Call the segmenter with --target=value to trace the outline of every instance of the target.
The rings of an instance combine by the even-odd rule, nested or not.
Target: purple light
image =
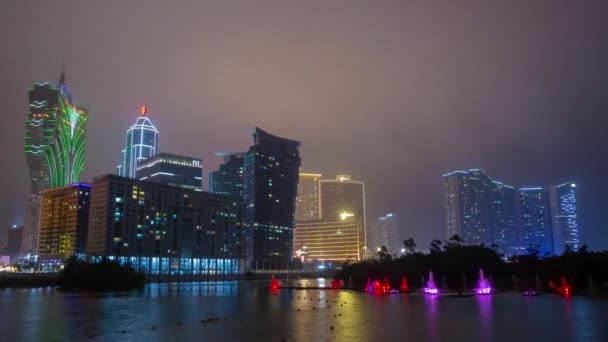
[[[482,269],[480,267],[479,273],[479,277],[477,287],[475,290],[476,294],[481,295],[488,295],[492,293],[493,291],[488,280],[485,277]]]
[[[424,293],[427,294],[432,294],[430,295],[438,294],[439,292],[437,288],[429,288],[425,287],[424,289]]]

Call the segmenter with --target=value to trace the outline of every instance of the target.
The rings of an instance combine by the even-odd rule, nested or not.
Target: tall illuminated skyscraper
[[[491,181],[487,175],[480,169],[472,169],[467,171],[457,171],[444,175],[444,194],[445,212],[447,228],[447,237],[448,239],[454,235],[459,235],[466,244],[484,244],[488,245],[491,243],[490,228],[490,219],[489,190]]]
[[[256,127],[251,132],[254,139],[254,145],[250,147],[244,158],[244,168],[243,189],[246,220],[249,228],[248,241],[248,258],[261,262],[268,261],[276,265],[291,261],[293,254],[293,237],[295,222],[295,212],[299,170],[301,163],[299,152],[300,142],[272,135]]]
[[[558,255],[562,254],[566,245],[576,251],[580,246],[579,233],[579,229],[577,217],[576,184],[571,182],[567,182],[560,185],[548,187],[551,213],[553,233],[554,253]]]
[[[25,151],[30,173],[32,193],[39,193],[48,188],[61,187],[77,182],[84,166],[85,160],[86,134],[86,123],[88,115],[85,109],[76,106],[72,99],[71,91],[65,79],[65,74],[63,71],[57,88],[53,87],[48,83],[34,83],[33,88],[29,89],[29,110],[26,122]]]
[[[365,186],[364,182],[351,180],[351,176],[345,175],[338,175],[335,180],[320,180],[321,198],[321,217],[328,222],[335,222],[343,220],[345,216],[350,216],[359,221],[362,228],[360,238],[361,246],[367,248],[367,244],[365,194]],[[367,255],[363,250],[364,259]]]
[[[528,187],[518,189],[518,216],[522,231],[522,245],[524,248],[540,246],[540,253],[543,255],[547,254],[552,254],[554,250],[550,211],[549,196],[547,189],[543,187]]]
[[[320,211],[320,182],[321,174],[307,173],[299,173],[298,193],[296,203],[296,221],[301,221],[318,220],[321,218]]]
[[[381,246],[385,246],[390,254],[399,255],[401,250],[403,247],[403,241],[406,239],[400,234],[397,214],[389,213],[372,221],[367,233],[368,239],[368,246],[370,249],[372,254],[376,252]]]
[[[491,181],[489,190],[490,210],[489,214],[490,218],[490,229],[491,243],[497,245],[500,252],[508,256],[520,254],[524,251],[519,241],[520,238],[518,226],[516,206],[517,200],[517,192],[514,187],[497,181]]]
[[[151,122],[147,115],[147,106],[141,108],[140,114],[135,123],[127,130],[126,143],[126,147],[121,153],[121,162],[117,169],[118,175],[131,178],[136,178],[136,171],[139,162],[149,158],[159,153],[159,131]]]

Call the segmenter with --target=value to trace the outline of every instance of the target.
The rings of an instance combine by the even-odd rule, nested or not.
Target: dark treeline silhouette
[[[142,288],[145,283],[145,277],[143,273],[138,273],[129,265],[122,266],[116,261],[110,261],[104,258],[98,263],[80,260],[74,256],[67,260],[60,274],[58,284],[61,288],[69,290],[79,289],[84,290],[125,290],[129,289]]]
[[[478,279],[479,269],[483,269],[486,276],[497,289],[512,289],[537,288],[549,291],[549,281],[560,284],[563,275],[575,291],[590,291],[608,290],[608,251],[598,252],[589,251],[586,244],[576,252],[569,248],[560,256],[539,258],[538,246],[531,246],[526,255],[517,256],[505,261],[498,251],[498,246],[464,245],[459,236],[454,236],[446,241],[432,240],[429,254],[424,254],[415,251],[416,245],[412,238],[405,240],[404,244],[407,254],[396,258],[389,254],[383,245],[373,258],[355,263],[346,263],[336,276],[346,282],[351,281],[354,287],[363,289],[369,277],[373,281],[388,278],[393,287],[397,287],[404,275],[412,288],[422,288],[431,270],[437,285],[441,288],[457,291],[474,289]]]

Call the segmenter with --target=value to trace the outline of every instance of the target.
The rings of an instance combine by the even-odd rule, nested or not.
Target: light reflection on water
[[[149,284],[143,290],[124,293],[63,293],[50,288],[0,290],[0,341],[71,341],[75,340],[118,341],[204,340],[215,341],[280,341],[284,338],[288,341],[365,341],[375,340],[448,341],[607,340],[608,330],[602,319],[608,315],[608,298],[573,297],[568,300],[552,295],[528,298],[516,293],[458,298],[444,296],[406,295],[375,295],[345,290],[280,290],[277,295],[271,295],[268,281],[251,282],[222,282],[167,284]],[[287,286],[315,286],[321,283],[318,279],[280,279]]]

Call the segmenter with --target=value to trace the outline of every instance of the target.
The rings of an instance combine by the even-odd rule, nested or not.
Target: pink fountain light
[[[426,284],[426,286],[423,290],[425,294],[434,295],[440,294],[439,293],[439,291],[434,281],[432,270],[429,274],[429,278]]]
[[[479,277],[477,287],[474,292],[479,295],[487,295],[492,294],[493,290],[488,280],[485,278],[483,270],[480,267],[479,273]]]

